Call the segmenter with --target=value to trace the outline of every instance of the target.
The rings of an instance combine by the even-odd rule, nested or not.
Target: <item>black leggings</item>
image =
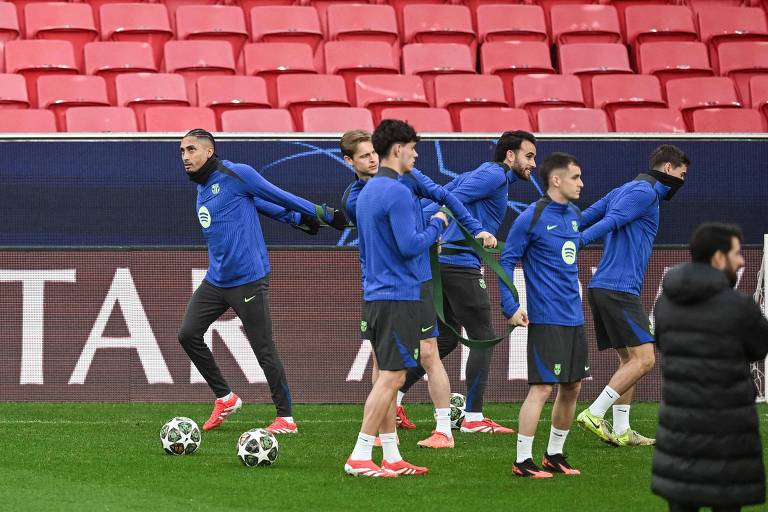
[[[230,388],[223,376],[209,348],[204,342],[204,335],[210,326],[231,307],[242,321],[246,335],[269,384],[273,401],[277,409],[277,416],[292,416],[291,397],[284,369],[272,338],[272,325],[268,297],[268,276],[257,281],[233,288],[222,288],[216,287],[205,281],[195,291],[188,305],[178,333],[178,338],[182,346],[217,398],[225,396],[230,392]]]

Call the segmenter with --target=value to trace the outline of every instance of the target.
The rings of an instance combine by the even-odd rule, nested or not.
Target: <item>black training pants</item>
[[[209,348],[204,342],[204,335],[212,323],[220,317],[231,307],[241,320],[247,337],[269,384],[273,401],[276,406],[278,416],[292,416],[291,398],[284,369],[272,338],[272,325],[268,297],[268,276],[251,283],[232,288],[218,288],[204,280],[194,293],[187,307],[178,335],[180,343],[217,398],[227,395],[230,389],[219,368]]]

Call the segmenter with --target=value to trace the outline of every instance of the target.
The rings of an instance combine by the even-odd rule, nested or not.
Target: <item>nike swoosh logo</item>
[[[434,328],[434,324],[426,328],[422,328],[421,330],[422,332],[426,332]]]
[[[244,302],[248,303],[249,302],[255,298],[256,297],[255,295],[244,299]]]
[[[550,231],[556,228],[558,226],[556,225],[547,225],[547,230]]]
[[[584,371],[589,371],[590,367],[589,366],[585,366],[584,369]]]

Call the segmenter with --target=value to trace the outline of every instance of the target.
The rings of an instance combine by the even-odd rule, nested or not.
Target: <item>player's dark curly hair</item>
[[[184,135],[184,138],[189,137],[197,137],[195,138],[206,140],[210,143],[214,150],[214,156],[216,152],[216,146],[214,136],[209,132],[201,128],[196,128],[191,130]]]
[[[494,162],[502,162],[506,159],[507,151],[511,150],[515,151],[519,150],[524,140],[527,140],[535,145],[537,140],[533,134],[522,130],[518,130],[516,131],[508,131],[503,133],[498,140],[494,150]]]
[[[377,126],[372,135],[372,142],[375,150],[382,159],[388,157],[392,146],[399,143],[404,144],[412,142],[418,142],[420,139],[413,127],[404,121],[391,119],[385,119]]]

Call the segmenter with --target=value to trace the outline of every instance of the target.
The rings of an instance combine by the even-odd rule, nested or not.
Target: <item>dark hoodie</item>
[[[725,274],[707,264],[687,263],[670,270],[663,281],[663,293],[655,307],[655,333],[662,356],[662,398],[653,464],[652,491],[672,501],[703,506],[739,506],[765,502],[765,479],[754,388],[749,367],[750,361],[765,358],[768,348],[768,323],[756,303],[750,298],[732,289]]]

